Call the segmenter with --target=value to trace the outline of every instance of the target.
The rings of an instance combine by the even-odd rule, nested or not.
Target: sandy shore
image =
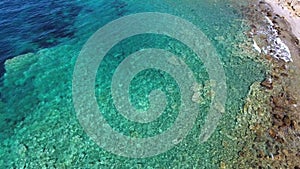
[[[267,3],[273,8],[274,12],[280,16],[284,17],[285,20],[290,24],[292,31],[292,32],[300,41],[300,1],[298,0],[283,0],[285,1],[279,0],[265,0],[266,4]]]
[[[265,2],[269,4],[273,10],[273,12],[281,17],[287,21],[290,27],[290,32],[284,32],[288,34],[293,34],[298,40],[298,42],[292,41],[291,40],[291,39],[286,38],[285,35],[281,35],[283,39],[283,40],[290,49],[292,54],[293,62],[289,64],[290,69],[289,86],[286,86],[290,89],[288,90],[291,91],[295,94],[293,94],[296,98],[299,105],[300,99],[300,66],[300,13],[300,0],[265,0]],[[298,104],[298,108],[300,112],[300,107]]]

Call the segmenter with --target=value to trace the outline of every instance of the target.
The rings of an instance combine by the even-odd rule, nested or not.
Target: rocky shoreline
[[[267,0],[263,1],[258,1],[255,3],[251,2],[248,7],[244,7],[246,17],[249,21],[252,29],[247,33],[249,37],[253,39],[253,47],[259,54],[259,60],[265,63],[270,68],[266,75],[266,79],[260,83],[256,83],[252,85],[243,111],[241,115],[237,120],[241,126],[237,135],[245,139],[239,143],[241,146],[237,167],[242,168],[287,168],[300,169],[300,107],[299,103],[300,99],[300,46],[298,32],[300,28],[300,21],[295,22],[295,20],[300,20],[299,12],[300,1],[288,1]]]
[[[298,39],[299,41],[300,39],[300,1],[298,0],[265,0],[265,2],[269,4],[272,8],[274,13],[277,14],[282,17],[288,22],[292,32]]]

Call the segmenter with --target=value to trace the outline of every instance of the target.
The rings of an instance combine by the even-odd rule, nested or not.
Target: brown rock
[[[284,124],[282,120],[281,119],[279,120],[274,118],[273,121],[273,125],[277,127],[282,127]]]
[[[282,108],[275,107],[272,112],[273,117],[277,119],[283,119],[286,113]]]
[[[278,120],[282,120],[284,118],[284,114],[282,113],[277,113],[279,114],[274,114],[273,117]]]
[[[274,156],[274,160],[281,161],[282,159],[281,155],[279,154]]]
[[[282,152],[283,152],[285,156],[289,156],[289,154],[287,150],[285,149],[283,149]]]
[[[238,154],[240,157],[245,157],[245,153],[243,151],[239,151]]]
[[[274,80],[278,80],[280,77],[280,75],[278,73],[274,72],[273,73],[272,71],[271,76]]]
[[[276,136],[276,133],[274,129],[270,129],[269,131],[269,135],[273,138],[277,137]]]
[[[272,100],[274,105],[279,108],[285,108],[286,107],[285,102],[283,97],[273,97]]]
[[[280,75],[286,77],[290,76],[289,75],[289,70],[284,70],[282,71],[281,71]]]
[[[267,79],[262,82],[261,83],[262,86],[270,90],[274,89],[273,88],[273,84],[271,79]]]
[[[290,118],[287,116],[285,116],[283,120],[285,125],[288,126],[292,125],[291,124]]]
[[[298,129],[298,125],[296,121],[297,120],[291,120],[291,122],[290,126],[293,130],[297,130]]]
[[[273,58],[269,55],[265,55],[265,58],[268,60],[272,60]]]
[[[289,97],[287,99],[289,104],[297,104],[297,102],[295,98],[294,97],[289,95]]]

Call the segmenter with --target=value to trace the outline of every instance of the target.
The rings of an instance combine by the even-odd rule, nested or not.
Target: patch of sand
[[[298,39],[299,41],[300,39],[300,1],[298,0],[265,0],[266,4],[267,3],[273,8],[274,12],[275,13],[285,18],[290,25],[293,33]]]

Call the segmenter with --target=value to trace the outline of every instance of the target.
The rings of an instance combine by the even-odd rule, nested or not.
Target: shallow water
[[[1,26],[5,28],[0,30],[1,44],[11,44],[1,49],[1,58],[11,57],[22,53],[33,52],[6,61],[1,92],[1,115],[0,119],[1,133],[0,165],[4,167],[49,168],[55,167],[60,168],[218,168],[223,160],[229,163],[238,156],[237,140],[231,140],[230,135],[235,132],[236,115],[240,113],[251,84],[264,78],[266,69],[263,65],[250,59],[256,55],[240,47],[248,41],[243,32],[248,29],[240,12],[232,6],[231,2],[221,1],[182,1],[178,0],[156,1],[152,0],[144,2],[132,0],[98,1],[90,0],[67,3],[63,2],[55,4],[42,1],[37,2],[29,1],[17,8],[19,3],[13,4],[8,1],[1,2],[2,9],[8,10],[4,14],[16,19],[9,21],[1,18]],[[180,139],[174,147],[167,151],[152,157],[142,158],[132,158],[115,155],[98,146],[89,136],[81,125],[76,115],[72,93],[72,85],[74,66],[83,46],[90,36],[107,23],[124,16],[141,12],[160,12],[175,15],[192,23],[205,34],[207,38],[217,52],[226,77],[227,90],[225,109],[216,129],[208,140],[202,144],[199,140],[199,136],[205,127],[205,122],[213,97],[214,89],[204,62],[196,56],[194,52],[183,43],[169,37],[155,34],[142,34],[125,39],[112,48],[104,58],[99,67],[95,82],[95,95],[99,108],[109,125],[117,132],[133,138],[144,138],[156,136],[171,129],[179,113],[179,108],[182,103],[180,99],[182,94],[179,86],[171,75],[163,71],[155,69],[147,69],[137,74],[130,83],[129,92],[129,97],[133,106],[141,110],[148,110],[150,105],[148,97],[150,92],[155,89],[159,89],[165,93],[167,104],[162,114],[155,120],[149,123],[140,123],[124,118],[117,110],[114,104],[111,89],[112,78],[118,66],[126,58],[135,51],[150,48],[159,48],[170,52],[180,57],[192,71],[197,82],[203,88],[199,88],[200,102],[196,104],[199,110],[195,122],[185,138]],[[26,24],[23,28],[18,28],[14,25]],[[14,12],[19,15],[8,14]],[[114,144],[110,142],[105,144]]]

